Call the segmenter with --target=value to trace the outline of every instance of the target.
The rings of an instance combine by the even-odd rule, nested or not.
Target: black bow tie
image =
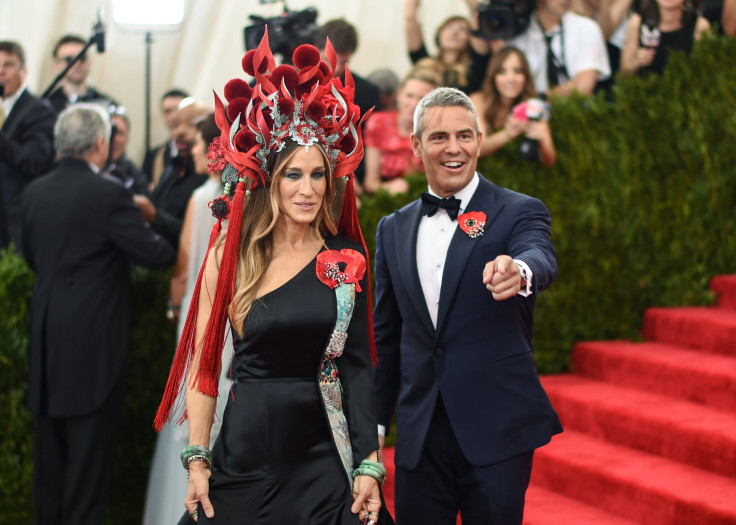
[[[461,201],[453,196],[441,199],[426,192],[421,193],[422,207],[422,214],[431,217],[436,214],[439,208],[444,208],[452,220],[456,220],[457,219]]]

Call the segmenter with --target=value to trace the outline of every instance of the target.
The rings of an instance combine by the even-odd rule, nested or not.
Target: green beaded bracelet
[[[189,463],[194,460],[205,461],[211,468],[212,460],[212,456],[211,452],[207,447],[200,445],[194,445],[187,447],[181,452],[180,457],[183,467],[187,470],[189,470]]]
[[[367,459],[363,459],[358,467],[366,467],[371,468],[378,472],[380,475],[385,476],[387,472],[384,466],[379,462]]]
[[[376,480],[381,484],[382,484],[385,478],[373,470],[366,468],[357,467],[353,472],[353,477],[362,476],[367,476],[372,478]]]
[[[377,480],[381,485],[385,481],[386,473],[387,473],[385,467],[381,464],[375,461],[364,459],[353,472],[353,477],[361,475],[369,476]]]

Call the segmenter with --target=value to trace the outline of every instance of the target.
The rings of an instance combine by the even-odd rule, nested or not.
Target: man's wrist
[[[517,294],[525,297],[531,295],[532,291],[532,285],[533,275],[531,270],[527,264],[523,261],[518,259],[513,259],[514,264],[516,265],[519,271],[521,279],[520,288]]]

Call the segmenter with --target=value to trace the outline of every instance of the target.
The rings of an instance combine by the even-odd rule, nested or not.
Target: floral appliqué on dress
[[[323,358],[319,373],[319,385],[333,435],[333,437],[348,477],[352,480],[353,457],[347,422],[342,405],[342,389],[335,360],[342,355],[348,336],[347,332],[355,304],[356,292],[361,292],[360,281],[365,273],[366,267],[365,258],[356,250],[344,249],[340,251],[327,250],[320,253],[317,258],[316,272],[319,280],[335,291],[337,303],[337,319]]]

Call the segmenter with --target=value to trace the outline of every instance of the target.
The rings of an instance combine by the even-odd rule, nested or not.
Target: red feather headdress
[[[323,147],[331,164],[334,179],[343,178],[347,182],[336,228],[344,236],[365,246],[358,220],[353,178],[353,173],[363,157],[361,125],[371,111],[361,118],[359,107],[354,102],[355,89],[353,77],[346,68],[344,85],[334,74],[336,55],[328,39],[325,54],[330,64],[324,62],[318,49],[310,45],[301,45],[293,52],[293,65],[277,65],[270,50],[267,30],[257,49],[248,51],[242,61],[243,70],[255,79],[254,88],[240,78],[230,80],[223,88],[227,107],[215,93],[215,119],[221,131],[219,149],[227,164],[223,173],[226,194],[210,204],[217,221],[211,234],[208,254],[221,232],[223,220],[229,222],[210,316],[201,346],[200,359],[191,381],[201,393],[214,397],[218,396],[218,378],[227,321],[228,307],[233,297],[237,256],[245,196],[257,188],[269,186],[272,174],[267,172],[269,155],[282,149],[286,140],[292,140],[307,148],[317,143]],[[163,398],[153,425],[158,431],[170,419],[180,390],[185,388],[196,344],[196,329],[199,298],[205,264],[202,264]],[[370,286],[364,291],[369,294],[369,335],[372,358],[376,359],[370,303]]]

